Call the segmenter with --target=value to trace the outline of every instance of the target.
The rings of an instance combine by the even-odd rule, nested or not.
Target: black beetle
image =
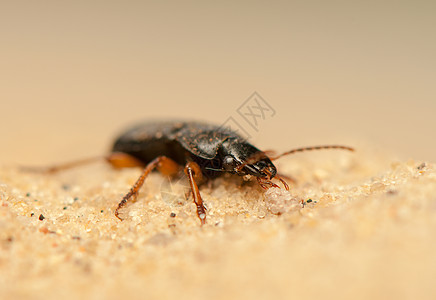
[[[106,157],[107,161],[117,168],[132,167],[143,167],[143,171],[137,181],[120,202],[115,212],[116,217],[122,220],[119,214],[120,209],[125,206],[128,201],[136,197],[147,176],[152,170],[157,169],[162,173],[169,176],[176,175],[184,166],[184,172],[188,177],[197,211],[201,224],[205,224],[206,218],[206,210],[199,192],[198,185],[226,173],[232,173],[241,176],[250,175],[255,177],[262,188],[279,187],[271,181],[274,177],[281,181],[285,188],[289,189],[287,183],[277,174],[277,170],[272,161],[282,156],[300,151],[337,148],[353,151],[349,146],[332,145],[298,148],[273,157],[253,146],[235,132],[227,128],[200,122],[186,121],[155,121],[140,124],[126,131],[116,139],[110,155]],[[93,161],[95,159],[89,159],[50,168],[47,171],[52,172]]]

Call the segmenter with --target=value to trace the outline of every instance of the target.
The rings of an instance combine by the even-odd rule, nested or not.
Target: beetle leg
[[[135,199],[146,178],[152,170],[156,168],[165,175],[172,175],[176,174],[179,170],[178,164],[174,161],[165,156],[161,156],[156,158],[148,164],[143,170],[140,176],[127,194],[123,198],[118,205],[117,209],[115,211],[115,215],[118,219],[123,220],[119,215],[119,210],[125,206],[132,198]]]
[[[199,189],[197,185],[196,180],[201,180],[202,178],[202,173],[200,168],[198,164],[194,162],[188,162],[185,167],[185,172],[188,177],[190,184],[194,201],[197,207],[197,215],[201,222],[201,225],[204,225],[206,220],[206,209],[203,204],[203,201],[200,194]]]
[[[20,169],[26,172],[32,172],[41,173],[52,174],[61,171],[67,170],[76,167],[96,162],[100,160],[103,160],[105,158],[102,156],[98,156],[96,157],[91,157],[79,160],[77,160],[61,164],[51,166],[47,167],[21,167]]]
[[[141,161],[134,157],[126,153],[119,152],[115,152],[106,157],[102,156],[90,157],[83,159],[64,163],[47,167],[20,167],[23,171],[43,173],[51,174],[81,166],[96,162],[100,160],[105,160],[110,163],[113,167],[117,168],[136,167],[143,167],[144,165]]]
[[[105,159],[115,168],[122,168],[139,167],[143,167],[144,163],[139,160],[131,155],[121,152],[115,152],[111,154]]]

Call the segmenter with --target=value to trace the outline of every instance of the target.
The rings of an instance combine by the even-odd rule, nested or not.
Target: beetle
[[[288,151],[274,157],[267,152],[261,151],[231,129],[207,123],[195,121],[148,121],[137,125],[125,131],[115,140],[110,154],[104,158],[115,168],[138,167],[143,168],[140,176],[128,192],[119,203],[115,211],[115,216],[121,220],[120,211],[129,202],[136,198],[149,173],[155,169],[168,176],[175,176],[183,169],[188,178],[194,202],[197,208],[197,215],[202,225],[206,224],[206,210],[198,186],[225,173],[235,174],[241,176],[249,175],[256,178],[262,188],[279,187],[271,179],[278,179],[287,190],[289,187],[285,180],[277,173],[277,169],[272,161],[286,155],[302,151],[324,149],[343,149],[353,151],[351,147],[339,145],[328,145],[299,148]],[[93,161],[96,158],[93,158],[48,168],[47,172],[54,172]]]

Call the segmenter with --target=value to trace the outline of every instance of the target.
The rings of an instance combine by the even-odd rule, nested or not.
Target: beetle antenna
[[[279,155],[274,157],[270,157],[271,160],[275,160],[283,156],[296,153],[299,152],[310,151],[315,150],[334,149],[341,149],[350,151],[354,151],[354,148],[346,146],[340,145],[322,145],[320,146],[315,146],[299,148],[293,149],[289,151],[283,153]]]

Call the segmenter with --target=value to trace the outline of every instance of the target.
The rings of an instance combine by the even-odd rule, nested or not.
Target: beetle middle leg
[[[168,176],[177,174],[180,169],[178,164],[176,162],[165,156],[159,156],[149,163],[146,166],[143,170],[140,176],[127,194],[123,198],[115,211],[115,215],[118,219],[123,220],[119,215],[121,213],[119,212],[131,199],[135,199],[146,178],[152,170],[156,168],[163,174]]]
[[[194,201],[197,207],[197,215],[201,222],[201,225],[204,225],[206,220],[206,208],[204,207],[202,198],[200,194],[198,186],[195,180],[199,181],[203,181],[203,176],[200,167],[197,163],[193,162],[188,162],[185,167],[185,172],[188,177],[190,184]]]

